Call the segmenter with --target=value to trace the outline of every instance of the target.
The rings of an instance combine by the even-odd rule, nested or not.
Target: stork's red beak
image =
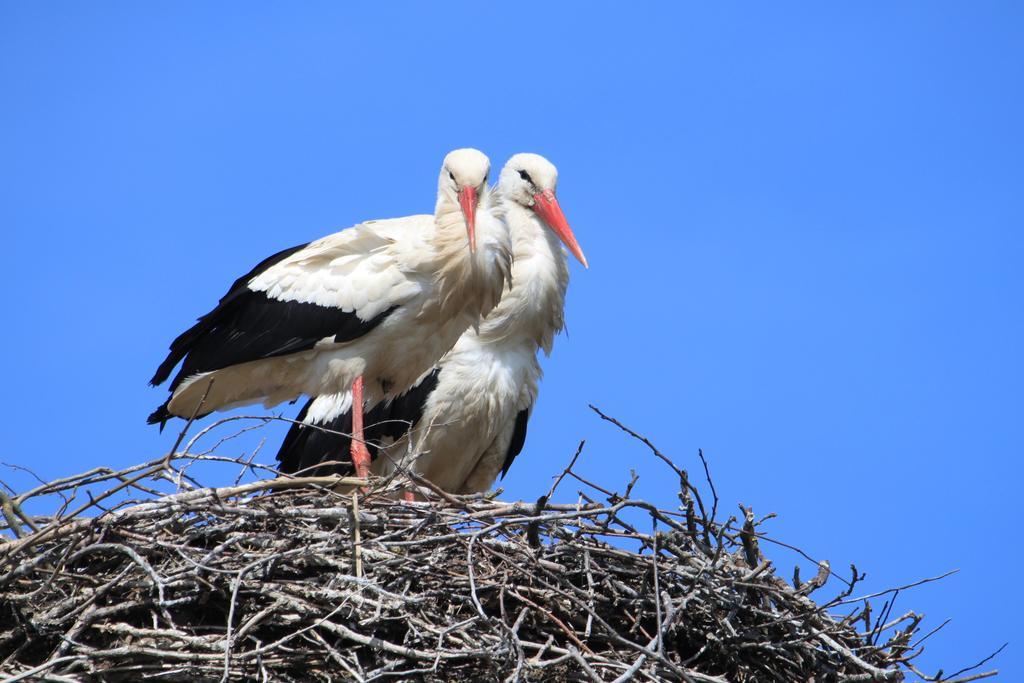
[[[589,268],[587,261],[561,209],[554,192],[549,188],[533,196],[536,204],[532,207],[535,212],[558,236],[570,251],[581,263],[585,268]]]
[[[470,251],[474,253],[476,248],[475,237],[475,214],[478,202],[478,198],[476,188],[472,187],[463,187],[458,193],[458,198],[464,217],[466,224]]]

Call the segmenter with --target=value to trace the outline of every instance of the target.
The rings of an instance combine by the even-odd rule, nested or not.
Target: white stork
[[[306,394],[312,396],[350,391],[373,404],[406,391],[449,350],[467,328],[474,325],[496,305],[510,277],[510,244],[506,226],[489,212],[476,210],[479,203],[490,205],[487,156],[474,149],[460,149],[446,155],[439,177],[435,214],[366,222],[271,256],[235,282],[216,307],[176,339],[150,383],[160,385],[181,360],[182,366],[170,384],[171,397],[149,417],[149,423],[163,423],[172,416],[185,417],[262,401],[266,407]],[[351,453],[358,475],[365,476],[370,461],[360,433],[361,411],[357,411]]]
[[[477,330],[467,330],[450,352],[407,393],[377,405],[366,413],[366,437],[377,454],[373,471],[384,476],[398,467],[411,466],[414,471],[448,492],[461,493],[485,491],[506,472],[524,444],[528,419],[537,394],[541,370],[536,354],[539,348],[550,354],[554,336],[562,329],[564,300],[568,279],[568,267],[560,239],[585,267],[586,260],[556,200],[557,170],[549,161],[535,154],[515,154],[503,168],[496,191],[495,211],[508,225],[513,247],[512,286]],[[278,454],[282,472],[294,473],[337,458],[347,445],[352,428],[352,394],[333,394],[309,400],[289,432]]]

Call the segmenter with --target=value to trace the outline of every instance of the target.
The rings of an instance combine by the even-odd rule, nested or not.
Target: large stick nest
[[[353,481],[326,477],[254,482],[216,489],[199,487],[181,464],[214,456],[186,456],[186,452],[115,473],[103,469],[43,485],[2,502],[10,536],[0,547],[0,673],[12,680],[289,680],[728,681],[899,681],[912,666],[920,618],[911,613],[896,618],[852,594],[859,575],[823,605],[808,597],[832,576],[825,562],[808,582],[781,580],[759,548],[761,521],[743,507],[738,518],[718,522],[682,469],[668,463],[680,480],[679,506],[669,511],[623,494],[590,487],[574,504],[505,503],[482,496],[454,497],[435,492],[430,502],[409,505],[379,491],[356,495],[336,492],[335,485]],[[22,512],[28,500],[56,493],[67,501],[55,515],[31,517]],[[71,494],[103,486],[76,510]],[[174,481],[180,492],[156,494],[158,481]],[[577,477],[570,465],[560,477]]]

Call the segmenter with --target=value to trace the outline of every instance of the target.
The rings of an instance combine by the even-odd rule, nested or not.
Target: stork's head
[[[556,197],[558,175],[556,167],[542,156],[530,153],[520,153],[511,157],[502,170],[499,180],[502,195],[534,212],[561,240],[569,250],[584,266],[588,267],[587,261],[561,209]]]
[[[481,196],[485,191],[490,165],[488,157],[478,150],[471,148],[453,150],[445,156],[439,179],[439,195],[451,194],[456,197],[461,208],[466,224],[470,250],[474,252],[476,247],[475,232],[476,211]]]

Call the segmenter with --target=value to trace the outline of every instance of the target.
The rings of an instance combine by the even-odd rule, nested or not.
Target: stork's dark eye
[[[455,178],[452,172],[450,170],[449,172],[449,176],[452,181],[455,182]]]
[[[532,185],[534,184],[529,174],[524,170],[519,170],[518,172],[521,178],[526,181]]]

